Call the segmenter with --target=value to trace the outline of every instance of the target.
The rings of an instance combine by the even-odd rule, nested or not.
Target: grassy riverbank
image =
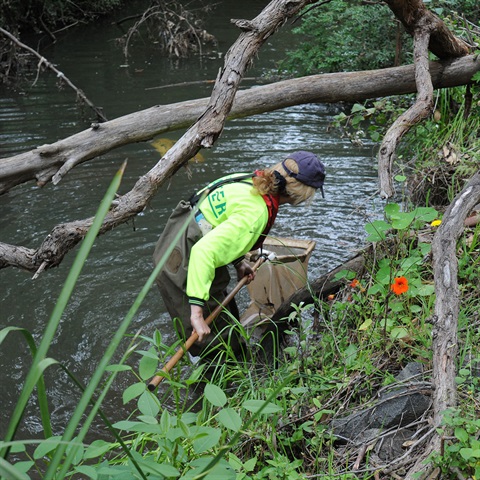
[[[422,382],[431,382],[431,322],[435,300],[430,253],[430,241],[441,221],[442,213],[427,207],[404,211],[396,204],[389,204],[384,219],[365,226],[370,239],[376,246],[361,277],[342,271],[343,286],[336,294],[296,308],[287,320],[290,326],[273,363],[263,361],[261,342],[253,340],[248,331],[241,332],[250,346],[248,358],[237,360],[227,350],[221,361],[191,365],[185,360],[161,385],[160,393],[148,391],[146,383],[171,354],[172,349],[162,344],[160,331],[151,338],[137,336],[119,364],[107,366],[134,312],[141,305],[141,298],[136,302],[105,355],[62,437],[55,436],[36,445],[28,441],[2,443],[4,456],[10,444],[14,460],[10,478],[192,478],[224,479],[386,478],[401,477],[424,447],[418,440],[428,426],[428,412],[412,424],[420,435],[402,446],[408,454],[387,462],[378,457],[375,447],[384,435],[366,443],[346,442],[332,434],[332,421],[373,403],[380,392],[395,383],[397,374],[409,363],[414,362],[423,366]],[[459,278],[461,297],[459,321],[459,355],[457,359],[458,410],[445,417],[446,426],[454,427],[454,435],[445,440],[445,455],[431,460],[447,475],[456,469],[466,475],[478,475],[478,420],[480,413],[480,339],[479,329],[480,293],[478,288],[480,255],[479,225],[466,229],[458,244]],[[122,399],[132,410],[128,418],[103,419],[111,430],[111,441],[98,440],[86,445],[84,439],[95,412],[116,375],[128,375],[132,380]],[[31,399],[36,376],[34,372],[22,399]],[[35,363],[40,370],[48,366],[49,360],[38,355]],[[44,411],[45,432],[49,431],[49,414]],[[46,394],[39,389],[40,396],[46,403]],[[191,391],[198,400],[190,403]],[[3,476],[8,465],[2,462]]]

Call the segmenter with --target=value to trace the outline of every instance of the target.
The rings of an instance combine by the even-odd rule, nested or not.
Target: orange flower
[[[354,279],[350,284],[351,285],[349,286],[354,288],[358,286],[359,285],[359,281],[358,279]]]
[[[327,295],[329,296],[327,297],[329,301],[333,301],[335,299],[335,295],[333,294],[329,294],[331,295]]]
[[[394,279],[394,283],[391,285],[391,289],[396,295],[400,295],[408,291],[409,287],[408,286],[408,281],[405,277],[401,276],[403,277],[397,277]]]

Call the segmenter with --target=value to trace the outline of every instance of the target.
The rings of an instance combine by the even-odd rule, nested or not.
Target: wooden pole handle
[[[191,336],[186,341],[176,352],[164,366],[161,371],[168,374],[171,370],[183,356],[198,339],[198,334],[194,331]],[[247,277],[243,277],[221,303],[213,311],[205,320],[208,326],[219,315],[222,310],[234,297],[238,292],[247,282]],[[166,376],[161,375],[157,375],[152,378],[148,384],[148,390],[153,391]],[[252,271],[256,271],[265,260],[265,256],[260,256],[252,267]]]

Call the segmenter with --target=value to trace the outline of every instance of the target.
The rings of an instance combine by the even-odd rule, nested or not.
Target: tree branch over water
[[[107,121],[107,120],[100,108],[95,106],[86,96],[84,92],[73,84],[68,77],[67,77],[45,58],[36,51],[27,45],[18,40],[14,35],[0,27],[0,33],[7,37],[21,48],[36,56],[40,60],[37,67],[39,71],[43,65],[54,72],[57,76],[60,79],[76,92],[78,98],[94,111],[100,121]]]
[[[209,100],[198,119],[153,168],[139,179],[133,188],[119,199],[117,204],[107,214],[100,232],[105,233],[120,224],[124,223],[142,211],[161,186],[180,168],[202,148],[210,148],[222,132],[226,120],[231,110],[241,79],[265,41],[279,29],[285,22],[315,0],[272,0],[255,19],[247,21],[249,28],[241,28],[242,32],[225,56],[224,66],[220,71]],[[56,226],[37,250],[22,250],[23,259],[16,263],[31,271],[49,268],[59,265],[65,256],[86,234],[94,219],[90,218]],[[130,143],[119,139],[129,132],[139,140],[144,130],[138,134],[136,130],[143,127],[134,113],[120,130],[116,130],[113,142],[108,140],[109,145]],[[36,159],[40,164],[51,157],[57,158],[62,149],[61,141],[53,145],[42,147]],[[56,172],[56,181],[73,166],[81,162],[80,148],[75,156],[63,157],[63,169]],[[17,247],[0,243],[0,250],[6,255],[0,261],[0,267],[8,266],[5,259],[15,257]],[[108,129],[108,124],[100,124],[91,129],[95,133],[107,133],[107,138],[115,133]],[[53,161],[47,169],[43,169],[44,181],[57,170]],[[2,162],[2,169],[12,164],[5,158]],[[87,145],[83,141],[82,149]]]
[[[204,111],[208,104],[208,97],[166,105],[160,105],[126,115],[101,124],[93,124],[91,128],[54,143],[41,146],[33,150],[0,160],[0,195],[16,186],[34,179],[40,187],[53,180],[57,184],[65,174],[76,166],[127,144],[151,140],[155,136],[166,132],[189,127]],[[372,98],[413,93],[417,91],[414,65],[379,70],[316,75],[292,79],[237,92],[231,110],[227,116],[227,120],[276,110],[299,104],[320,103],[356,102]],[[480,70],[480,58],[472,55],[450,61],[430,62],[429,70],[434,88],[445,88],[468,84],[474,74]]]
[[[315,0],[273,0],[254,20],[232,20],[242,32],[225,56],[224,66],[217,77],[210,99],[201,99],[164,106],[157,106],[100,124],[95,124],[89,129],[49,145],[43,145],[32,151],[0,160],[0,194],[24,182],[35,180],[40,187],[52,180],[55,185],[74,167],[120,146],[135,142],[146,141],[163,132],[191,126],[180,139],[151,170],[141,177],[131,191],[125,194],[108,214],[100,233],[103,233],[127,221],[142,211],[163,184],[203,147],[208,148],[212,146],[222,131],[227,119],[256,114],[303,103],[325,103],[352,102],[380,96],[398,95],[417,91],[416,67],[408,66],[372,71],[325,74],[289,80],[238,92],[239,85],[251,62],[264,42],[290,18],[296,15]],[[83,238],[93,219],[86,219],[56,226],[37,250],[0,243],[0,268],[15,266],[31,271],[59,266],[65,254]],[[433,89],[468,84],[475,73],[480,70],[480,62],[474,55],[456,59],[428,63],[423,61],[424,70],[429,72]],[[390,6],[395,13],[405,16],[404,22],[409,26],[408,10],[404,11],[397,7],[404,2],[391,0]],[[436,37],[436,45],[442,45],[443,33]],[[459,54],[454,48],[451,54]]]

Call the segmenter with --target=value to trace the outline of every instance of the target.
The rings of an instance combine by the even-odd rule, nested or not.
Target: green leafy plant
[[[341,0],[336,0],[309,10],[303,16],[301,26],[293,31],[306,40],[294,51],[288,52],[289,60],[280,66],[284,69],[297,71],[303,74],[310,74],[322,72],[330,72],[363,70],[388,67],[394,65],[397,28],[396,23],[389,9],[379,5],[362,5]],[[412,41],[404,34],[403,40],[407,45]],[[406,46],[405,51],[411,50]],[[371,18],[376,18],[372,23]]]
[[[450,409],[443,414],[443,422],[444,428],[440,429],[439,433],[444,435],[446,431],[452,431],[454,435],[444,439],[444,443],[443,454],[436,453],[431,457],[434,464],[440,467],[443,473],[450,473],[453,468],[461,474],[476,478],[480,478],[480,441],[478,438],[478,433],[480,429],[480,419],[473,416],[462,416],[460,412],[456,410]]]

